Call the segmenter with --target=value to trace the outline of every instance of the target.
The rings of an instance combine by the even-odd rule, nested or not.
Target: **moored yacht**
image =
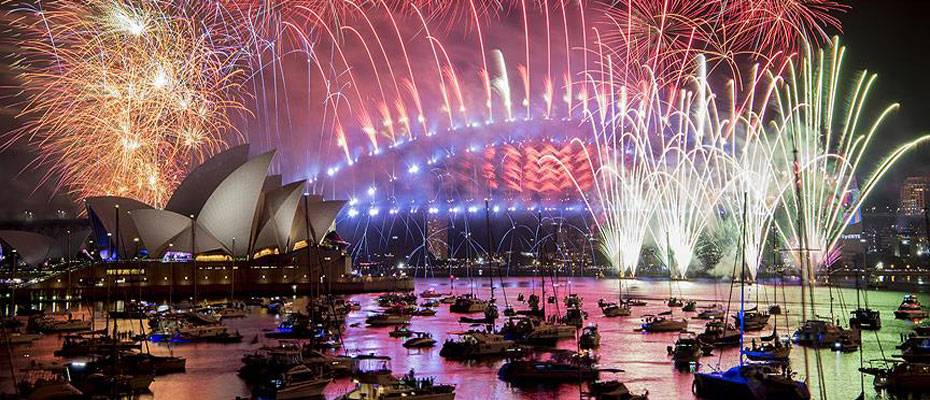
[[[47,314],[40,314],[30,317],[27,325],[27,329],[32,332],[43,333],[51,333],[70,332],[90,330],[93,322],[89,319],[75,319],[69,313],[66,319],[59,319]]]
[[[829,321],[811,319],[813,320],[804,321],[792,335],[792,342],[797,345],[818,348],[833,348],[837,343],[842,341],[851,335],[858,337],[860,331],[856,330],[846,330]]]
[[[368,357],[363,359],[357,372],[353,376],[353,381],[357,383],[354,389],[342,396],[338,397],[339,400],[385,400],[392,399],[415,400],[453,400],[455,396],[455,385],[436,384],[433,378],[417,378],[413,370],[399,379],[393,376],[389,364],[390,359],[386,357]],[[377,365],[367,365],[373,363]]]
[[[505,363],[498,371],[498,378],[517,386],[526,385],[540,385],[576,382],[588,382],[595,381],[599,378],[600,372],[595,359],[588,354],[566,353],[556,353],[552,359],[544,361],[536,360],[516,360]]]
[[[767,399],[790,400],[809,400],[811,397],[809,389],[804,382],[794,380],[793,375],[787,368],[764,364],[745,363],[724,371],[718,371],[707,373],[695,373],[691,391],[701,399]]]
[[[922,319],[927,318],[928,314],[927,311],[923,310],[920,302],[917,296],[912,294],[906,294],[898,308],[894,313],[895,317],[898,319]]]
[[[850,313],[852,316],[849,322],[851,328],[856,328],[864,330],[881,330],[881,323],[880,312],[877,310],[873,310],[870,308],[858,308]]]
[[[691,332],[681,333],[673,346],[668,346],[667,349],[669,355],[677,366],[696,364],[705,353],[702,343],[698,340],[695,334]]]
[[[597,325],[591,325],[584,327],[580,336],[579,335],[578,344],[579,348],[585,350],[595,349],[595,348],[599,347],[601,338],[598,329]]]
[[[789,340],[776,337],[769,341],[763,340],[760,345],[753,339],[751,345],[742,350],[742,354],[748,359],[753,361],[770,362],[787,362],[789,358],[791,350],[791,344]]]
[[[406,348],[426,348],[435,346],[436,342],[432,335],[427,332],[415,332],[415,336],[411,338],[404,342],[402,346]]]
[[[289,370],[278,379],[273,381],[275,398],[278,400],[285,400],[315,398],[322,398],[325,387],[331,382],[331,378],[322,376],[303,365],[297,365]]]
[[[463,294],[463,295],[456,297],[454,302],[450,307],[450,312],[467,314],[484,312],[489,302],[478,298],[470,294]]]
[[[668,315],[644,315],[642,318],[641,331],[652,333],[663,332],[677,332],[687,329],[688,322],[684,319],[675,319]]]
[[[403,325],[408,324],[411,318],[411,315],[395,314],[376,314],[366,318],[365,323],[371,326],[382,326]]]
[[[761,312],[758,311],[757,307],[754,307],[732,316],[735,325],[740,327],[745,331],[759,331],[766,327],[770,318],[770,314]],[[746,320],[741,320],[743,316]]]
[[[485,357],[504,356],[520,352],[520,348],[511,340],[507,340],[501,335],[491,333],[476,331],[469,331],[467,332],[459,333],[457,339],[447,339],[444,343],[440,352],[441,357],[460,360]]]
[[[709,321],[705,326],[705,331],[697,335],[697,339],[706,344],[718,347],[739,346],[741,337],[739,329],[732,324],[721,320]]]

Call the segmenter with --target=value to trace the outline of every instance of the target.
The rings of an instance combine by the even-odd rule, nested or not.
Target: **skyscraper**
[[[930,178],[926,177],[908,177],[901,186],[900,197],[900,206],[902,214],[911,215],[916,215],[921,214],[928,203],[928,191],[930,191]]]

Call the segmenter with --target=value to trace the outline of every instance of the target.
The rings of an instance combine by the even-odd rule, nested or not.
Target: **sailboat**
[[[602,299],[598,301],[598,306],[601,308],[602,312],[605,317],[612,317],[627,316],[631,315],[631,305],[623,300],[622,281],[623,277],[622,266],[618,271],[618,285],[619,299],[618,303],[607,302]]]
[[[693,394],[703,399],[764,399],[795,400],[809,400],[811,396],[807,383],[793,380],[793,372],[784,364],[746,362],[745,355],[741,350],[739,364],[725,371],[716,371],[705,373],[695,373],[692,388]],[[744,282],[746,266],[745,257],[745,216],[746,210],[744,193],[744,200],[740,258],[742,262],[742,267],[740,273],[740,280]],[[745,294],[745,287],[742,283],[740,289],[740,315],[744,315]],[[740,326],[741,342],[745,331],[743,327],[747,319],[742,317]]]

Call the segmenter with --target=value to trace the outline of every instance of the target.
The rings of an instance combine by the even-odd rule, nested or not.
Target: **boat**
[[[696,364],[705,353],[704,347],[693,332],[684,332],[680,334],[673,347],[668,345],[667,350],[668,354],[672,359],[675,365],[679,367],[685,365],[689,365]]]
[[[333,380],[328,377],[324,377],[308,368],[306,365],[298,365],[288,370],[280,379],[274,381],[275,386],[274,391],[275,398],[278,400],[285,400],[315,398],[322,398],[324,389]]]
[[[550,345],[555,343],[558,339],[571,338],[575,336],[576,328],[572,326],[544,321],[534,318],[517,316],[510,318],[501,326],[500,333],[507,339],[522,342],[530,342],[534,344]]]
[[[918,336],[930,336],[930,320],[924,319],[914,324],[914,333]]]
[[[587,313],[580,309],[581,308],[573,307],[565,310],[565,313],[561,320],[562,324],[569,325],[579,328],[583,325],[585,320],[587,317]]]
[[[597,367],[596,360],[586,353],[556,353],[552,359],[543,361],[537,360],[515,360],[507,362],[498,370],[498,378],[513,385],[540,385],[579,382],[591,382],[599,379],[600,371]]]
[[[771,315],[781,315],[782,313],[782,307],[780,304],[774,303],[776,304],[771,304],[768,308],[768,313]]]
[[[289,339],[312,338],[319,338],[322,334],[323,328],[316,325],[308,315],[299,312],[287,313],[278,325],[275,330],[265,333],[265,337],[275,339]]]
[[[599,347],[600,341],[600,337],[597,325],[590,325],[583,328],[581,335],[579,336],[578,343],[580,349],[585,350],[590,350]]]
[[[112,364],[97,364],[82,362],[72,362],[67,364],[68,372],[75,386],[85,394],[91,397],[106,396],[117,397],[135,394],[149,391],[149,387],[154,380],[154,372],[133,373],[132,371],[123,370]]]
[[[667,302],[667,306],[671,308],[678,308],[683,306],[684,304],[682,300],[674,297],[670,297]]]
[[[387,293],[380,296],[376,299],[380,307],[388,307],[392,305],[399,304],[412,304],[416,302],[417,298],[416,294],[412,292],[399,293],[393,292],[395,293]]]
[[[435,308],[439,307],[440,303],[439,301],[434,299],[430,299],[420,304],[420,307],[429,308]]]
[[[417,378],[413,370],[399,379],[393,376],[389,365],[390,357],[368,356],[360,359],[359,369],[352,377],[357,386],[349,392],[337,398],[339,400],[384,400],[393,399],[416,400],[453,400],[455,396],[455,385],[436,384],[434,378]],[[373,368],[368,365],[372,363],[376,364]]]
[[[849,324],[851,328],[866,330],[881,330],[881,324],[880,311],[867,308],[861,308],[861,307],[851,312],[852,316],[850,319]]]
[[[761,312],[758,311],[757,307],[754,307],[732,316],[735,325],[740,327],[745,331],[758,331],[764,329],[767,325],[770,318],[770,314]],[[741,315],[745,317],[745,321],[741,321]]]
[[[709,322],[705,326],[705,331],[697,335],[697,339],[706,344],[717,347],[722,347],[739,346],[741,337],[739,329],[732,324],[721,320],[714,320]]]
[[[687,312],[692,312],[696,311],[696,302],[692,300],[688,300],[682,308],[682,311]]]
[[[564,298],[563,301],[566,308],[581,308],[583,303],[583,299],[579,295],[575,293],[571,293]]]
[[[748,359],[752,361],[769,362],[788,362],[791,350],[791,344],[789,340],[785,339],[776,338],[768,342],[763,340],[761,344],[757,344],[754,338],[752,341],[751,346],[747,347],[742,350],[742,354]]]
[[[156,326],[149,335],[149,341],[156,342],[189,343],[194,342],[225,343],[236,343],[241,342],[242,336],[237,332],[229,332],[228,327],[218,323],[197,323],[193,322],[188,318],[162,318],[156,324]]]
[[[598,381],[589,383],[588,388],[588,396],[596,400],[648,400],[648,391],[642,394],[633,394],[623,383],[616,380],[604,381]]]
[[[415,332],[413,337],[407,340],[403,343],[403,347],[408,348],[425,348],[434,347],[437,341],[427,332]]]
[[[22,377],[17,386],[20,395],[25,399],[66,399],[83,398],[83,393],[72,384],[68,370],[65,366],[53,363],[48,363],[42,364],[34,362],[29,368],[23,370]]]
[[[860,371],[867,374],[875,376],[874,384],[877,389],[883,389],[896,394],[924,394],[930,392],[930,364],[922,363],[901,362],[894,360],[871,360],[868,367],[863,366]]]
[[[898,308],[894,313],[895,317],[898,319],[922,319],[927,318],[928,314],[927,311],[923,310],[920,302],[917,296],[912,294],[906,294]]]
[[[637,307],[646,306],[647,302],[643,300],[639,299],[635,299],[629,298],[631,299],[625,299],[621,302],[632,307]]]
[[[692,390],[695,395],[702,399],[767,399],[790,400],[811,400],[810,390],[804,382],[794,380],[792,372],[785,367],[761,363],[745,363],[723,371],[694,374]]]
[[[421,292],[420,295],[421,298],[438,298],[443,296],[443,294],[439,293],[436,289],[431,287]]]
[[[522,352],[521,348],[518,347],[514,341],[505,339],[503,335],[479,331],[469,331],[456,334],[459,338],[455,339],[450,338],[445,341],[440,351],[440,356],[448,359],[461,360],[486,357],[505,356]]]
[[[470,294],[463,294],[463,295],[456,297],[454,302],[450,307],[450,312],[456,313],[467,314],[484,312],[488,304],[487,302]]]
[[[85,367],[90,370],[98,372],[109,371],[117,371],[122,374],[134,375],[161,375],[185,372],[186,368],[186,359],[182,357],[168,356],[159,356],[136,351],[112,351],[94,356],[92,360],[86,362]]]
[[[249,314],[247,314],[246,310],[239,308],[228,307],[220,310],[216,312],[216,314],[220,320],[227,319],[245,318]]]
[[[370,326],[381,326],[404,325],[409,323],[411,316],[409,315],[380,314],[376,314],[366,318],[365,323]]]
[[[625,303],[618,304],[616,303],[605,303],[601,308],[603,315],[610,318],[614,317],[627,316],[631,315],[631,310],[630,306]]]
[[[701,310],[694,318],[702,320],[707,320],[724,319],[726,312],[722,308],[718,307],[714,307],[710,308],[706,308]]]
[[[51,333],[72,332],[90,330],[93,322],[89,319],[75,319],[69,313],[67,319],[57,319],[50,315],[44,314],[35,315],[30,317],[26,328],[31,332],[38,333]]]
[[[435,316],[437,312],[435,309],[429,308],[421,308],[417,309],[410,314],[413,316]]]
[[[238,374],[246,383],[259,385],[278,377],[292,368],[296,366],[304,364],[303,352],[301,346],[290,342],[281,341],[277,346],[265,346],[260,348],[254,352],[246,354],[241,358],[242,366],[238,369]]]
[[[389,336],[393,338],[404,338],[409,337],[414,333],[405,326],[396,326],[390,333],[389,331]]]
[[[125,351],[137,349],[141,349],[141,344],[139,340],[135,340],[131,338],[116,338],[99,331],[88,334],[80,335],[65,335],[60,349],[55,351],[54,355],[58,357],[73,357],[86,356],[92,354],[103,354],[115,351]]]
[[[895,357],[901,358],[908,362],[930,364],[930,337],[924,336],[909,336],[901,344],[897,346],[897,349],[901,350],[901,354]]]
[[[688,322],[684,319],[677,320],[670,317],[666,317],[665,315],[644,315],[642,318],[641,331],[652,333],[665,332],[677,332],[687,329]]]
[[[837,342],[842,341],[845,335],[849,335],[846,330],[828,321],[813,319],[803,322],[793,334],[791,339],[794,344],[804,346],[818,348],[833,348]],[[858,330],[852,330],[852,332],[856,332],[858,337]]]

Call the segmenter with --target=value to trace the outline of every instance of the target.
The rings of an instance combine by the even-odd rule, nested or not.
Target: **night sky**
[[[871,106],[876,109],[892,102],[901,102],[902,108],[887,121],[871,148],[871,161],[875,162],[896,144],[930,131],[930,43],[926,19],[930,14],[930,0],[860,0],[848,2],[853,8],[841,17],[845,31],[840,38],[847,47],[846,78],[853,79],[853,72],[866,68],[880,76],[871,97]],[[37,217],[52,216],[61,208],[73,214],[77,209],[64,194],[56,194],[52,183],[41,184],[46,171],[37,171],[26,168],[35,156],[23,145],[16,145],[0,154],[0,221],[21,216],[24,210],[32,210]],[[902,161],[881,185],[879,192],[874,194],[870,203],[882,205],[897,203],[897,187],[906,175],[930,175],[930,146],[916,150]],[[7,61],[0,64],[0,96],[0,132],[7,132],[16,126],[10,98],[16,94],[15,84],[10,75]],[[0,50],[4,56],[15,50],[6,45]]]

